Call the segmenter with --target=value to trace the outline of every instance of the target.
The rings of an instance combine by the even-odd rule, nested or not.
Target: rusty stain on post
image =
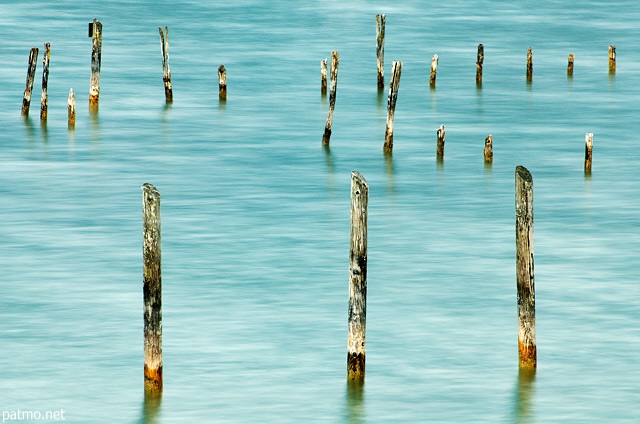
[[[33,87],[37,64],[37,60],[39,49],[37,48],[31,48],[29,56],[29,62],[26,81],[26,87],[24,92],[22,108],[22,112],[21,112],[23,116],[28,116],[30,107],[30,104]]]
[[[101,57],[102,33],[102,24],[96,19],[94,19],[92,27],[92,48],[91,69],[90,92],[89,99],[90,109],[98,109],[100,90],[100,79]]]
[[[492,140],[492,135],[489,135],[485,140],[484,155],[484,159],[485,163],[490,163],[493,161]]]
[[[226,69],[224,65],[220,65],[218,68],[219,95],[219,100],[224,101],[226,101],[227,97],[227,84]]]
[[[442,161],[444,157],[445,137],[445,126],[441,125],[439,129],[437,131],[437,144],[436,157],[438,161]]]
[[[482,86],[483,71],[484,49],[483,43],[478,45],[477,54],[477,59],[476,66],[477,64],[476,75],[476,82],[477,86]]]
[[[46,121],[48,113],[48,82],[49,72],[50,50],[50,43],[44,43],[43,71],[42,82],[42,93],[41,100],[40,117],[41,121]]]
[[[592,170],[592,160],[593,138],[593,133],[587,133],[585,136],[585,154],[584,169],[585,175],[590,175]]]
[[[376,14],[376,38],[377,68],[377,85],[379,90],[384,90],[384,48],[385,28],[386,14]]]
[[[388,109],[385,136],[385,140],[383,148],[384,153],[392,153],[393,147],[394,116],[402,68],[402,62],[394,61],[392,63],[392,72],[388,97]]]
[[[339,55],[338,51],[332,51],[330,78],[329,110],[328,116],[323,136],[322,144],[327,146],[330,142],[330,139],[332,131],[332,123],[335,106],[336,98],[337,83],[338,73],[339,59]]]
[[[154,185],[146,183],[142,185],[143,199],[143,288],[144,310],[144,370],[145,392],[153,394],[161,393],[163,389],[162,336],[162,323],[161,268],[161,231],[160,194]]]
[[[170,104],[173,100],[172,87],[171,74],[169,62],[169,43],[168,26],[165,26],[165,30],[164,34],[161,26],[159,26],[160,45],[161,49],[163,69],[163,78],[165,93],[166,102]]]
[[[352,171],[351,177],[351,210],[349,279],[348,330],[347,376],[349,381],[363,381],[365,376],[366,332],[367,271],[367,247],[368,201],[369,188],[366,180],[358,171]]]
[[[72,87],[69,92],[68,101],[68,128],[71,129],[75,128],[76,116],[76,111],[75,92],[74,94]]]
[[[535,320],[535,299],[534,266],[533,212],[533,183],[531,174],[524,166],[517,166],[515,174],[516,247],[517,302],[518,310],[518,338],[519,364],[520,368],[533,369],[537,368],[537,354]]]

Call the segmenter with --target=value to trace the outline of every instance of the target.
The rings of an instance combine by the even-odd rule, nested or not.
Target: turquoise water
[[[633,1],[606,2],[407,2],[390,6],[383,2],[241,1],[218,5],[205,2],[3,2],[0,7],[0,410],[64,411],[65,421],[74,423],[285,422],[371,423],[412,422],[637,422],[640,412],[638,249],[640,245],[637,133],[640,93],[639,6]],[[141,184],[153,183],[162,193],[164,394],[160,402],[145,401],[143,390]],[[367,383],[359,390],[346,385],[346,341],[350,170],[359,170],[370,184],[367,355]],[[526,165],[534,179],[538,370],[533,381],[518,376],[516,327],[514,169]],[[404,62],[395,119],[395,145],[392,157],[383,155],[387,94],[376,91],[375,13],[386,13],[385,73],[387,85],[393,59]],[[329,99],[320,95],[320,63],[333,49],[340,52],[337,98],[330,149],[321,146]],[[88,111],[91,44],[86,25],[95,17],[103,23],[102,75],[99,113]],[[169,26],[174,103],[165,106],[158,26]],[[29,119],[19,116],[30,47],[41,49]],[[50,42],[49,118],[45,126],[38,119],[43,42]],[[584,133],[594,133],[593,175],[583,174]],[[66,123],[68,88],[77,92],[77,126],[70,132]],[[475,62],[478,42],[485,46],[483,87],[475,87]],[[217,67],[227,68],[228,102],[218,102]],[[446,125],[445,162],[435,160],[436,129]],[[488,168],[483,162],[484,138],[493,134],[494,162]],[[437,87],[429,88],[429,68],[433,54],[439,54]],[[533,83],[524,80],[528,46],[534,49]],[[617,73],[607,71],[607,48],[617,45]],[[567,55],[575,54],[574,77],[566,76]]]

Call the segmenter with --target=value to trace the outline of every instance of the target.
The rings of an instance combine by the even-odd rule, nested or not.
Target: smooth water
[[[0,411],[64,411],[65,421],[76,423],[498,422],[511,423],[637,422],[640,417],[639,305],[640,189],[637,125],[640,111],[640,7],[636,1],[426,2],[234,1],[78,2],[1,2],[0,15]],[[162,195],[164,397],[159,401],[146,400],[143,394],[141,184],[154,183]],[[370,184],[366,385],[358,389],[346,385],[346,341],[350,170],[360,170]],[[516,328],[514,170],[517,165],[527,166],[534,178],[538,369],[534,379],[518,376]],[[395,119],[394,156],[383,155],[387,94],[376,91],[375,13],[386,13],[385,76],[388,85],[392,60],[404,61]],[[320,95],[320,60],[330,57],[332,49],[340,52],[337,98],[330,149],[321,146],[329,99]],[[86,25],[95,17],[104,25],[99,113],[88,112],[91,43]],[[174,103],[165,106],[158,28],[169,26]],[[41,47],[29,119],[20,116],[29,48]],[[39,118],[42,43],[51,42],[48,122],[42,125]],[[583,174],[584,133],[594,132],[593,175]],[[78,97],[76,130],[67,129],[67,93],[72,86]],[[485,44],[484,81],[481,90],[474,84],[477,43]],[[217,66],[228,69],[228,102],[217,100]],[[445,162],[435,160],[436,129],[446,125]],[[486,135],[493,134],[494,165],[484,166],[482,152]],[[525,83],[525,60],[528,46],[534,49],[534,81]],[[428,87],[431,56],[440,55],[436,89]],[[617,46],[617,73],[608,73],[607,48]],[[567,54],[575,54],[574,78],[566,77]]]

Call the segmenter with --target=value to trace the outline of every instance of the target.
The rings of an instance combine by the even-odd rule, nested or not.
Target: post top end
[[[532,182],[532,176],[529,170],[523,166],[518,165],[515,170],[516,176],[518,176],[523,180],[527,182]]]

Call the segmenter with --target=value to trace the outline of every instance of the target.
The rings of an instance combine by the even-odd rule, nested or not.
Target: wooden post
[[[584,171],[586,175],[590,175],[592,168],[592,160],[593,138],[593,133],[587,133],[585,136],[585,154]]]
[[[72,88],[71,88],[69,92],[68,101],[68,126],[71,130],[75,127],[76,117],[76,113],[75,94]]]
[[[615,45],[610,45],[609,48],[608,52],[609,64],[609,72],[611,73],[615,73],[616,69],[616,49]]]
[[[366,330],[367,266],[367,238],[368,196],[369,188],[366,180],[359,172],[353,171],[351,175],[351,214],[349,278],[348,336],[347,375],[349,381],[363,381],[365,374]]]
[[[492,135],[489,135],[485,140],[484,155],[484,159],[485,163],[492,163],[493,158],[492,143]]]
[[[325,60],[321,60],[320,64],[321,66],[321,93],[322,95],[326,95],[327,89],[327,59],[323,59]]]
[[[226,69],[224,65],[220,65],[218,69],[219,91],[219,99],[222,101],[226,101],[227,97],[227,88]]]
[[[50,49],[50,43],[45,43],[44,46],[43,71],[42,82],[42,89],[41,104],[40,117],[41,121],[46,121],[48,112],[48,83],[49,71]]]
[[[153,185],[146,183],[142,186],[143,198],[143,287],[144,309],[144,367],[145,393],[161,393],[163,388],[162,363],[162,316],[161,309],[162,305],[161,294],[161,228],[160,205],[160,193]]]
[[[519,364],[520,368],[535,369],[537,365],[537,356],[535,322],[535,297],[534,274],[534,250],[533,227],[533,183],[531,173],[524,166],[517,166],[515,173],[515,185],[516,191],[515,200],[516,222],[516,262],[518,317],[518,336]]]
[[[476,76],[476,80],[477,86],[482,86],[483,68],[484,52],[484,48],[483,44],[479,44],[478,46],[477,53],[477,59],[476,66],[477,64]]]
[[[436,83],[436,77],[438,62],[438,56],[436,53],[432,58],[430,73],[430,85],[433,89],[434,88]]]
[[[325,130],[323,136],[322,144],[327,146],[330,142],[330,139],[332,131],[332,125],[333,115],[335,107],[337,84],[338,71],[339,59],[339,55],[338,51],[332,51],[331,65],[330,82],[329,108],[329,112],[327,121],[325,126]]]
[[[388,110],[385,135],[385,140],[383,150],[386,153],[391,153],[393,149],[393,141],[394,119],[395,109],[399,87],[402,68],[402,62],[392,61],[392,72],[388,97]]]
[[[97,19],[93,19],[93,23],[91,27],[92,45],[91,75],[90,86],[90,93],[89,100],[90,108],[97,109],[99,104],[100,84],[101,51],[102,39],[102,24]]]
[[[527,69],[526,74],[527,82],[531,82],[532,78],[533,68],[533,52],[531,47],[528,47],[527,60]]]
[[[376,34],[377,46],[376,50],[377,56],[377,84],[379,90],[384,90],[384,46],[385,28],[386,14],[376,14]]]
[[[574,76],[573,75],[574,65],[574,54],[569,54],[568,59],[567,75],[570,77]]]
[[[27,74],[26,83],[26,87],[24,92],[22,108],[22,112],[21,112],[23,116],[28,116],[30,107],[30,104],[33,87],[37,64],[37,60],[39,49],[37,48],[31,48],[29,56],[29,64]]]
[[[164,34],[162,28],[163,27],[159,26],[160,43],[161,49],[163,69],[163,78],[165,93],[166,102],[170,104],[173,100],[172,88],[171,75],[169,61],[169,43],[168,26],[165,26],[165,32]]]
[[[436,156],[438,161],[442,161],[444,157],[445,135],[445,129],[444,125],[441,125],[439,129],[437,131],[437,154]]]

